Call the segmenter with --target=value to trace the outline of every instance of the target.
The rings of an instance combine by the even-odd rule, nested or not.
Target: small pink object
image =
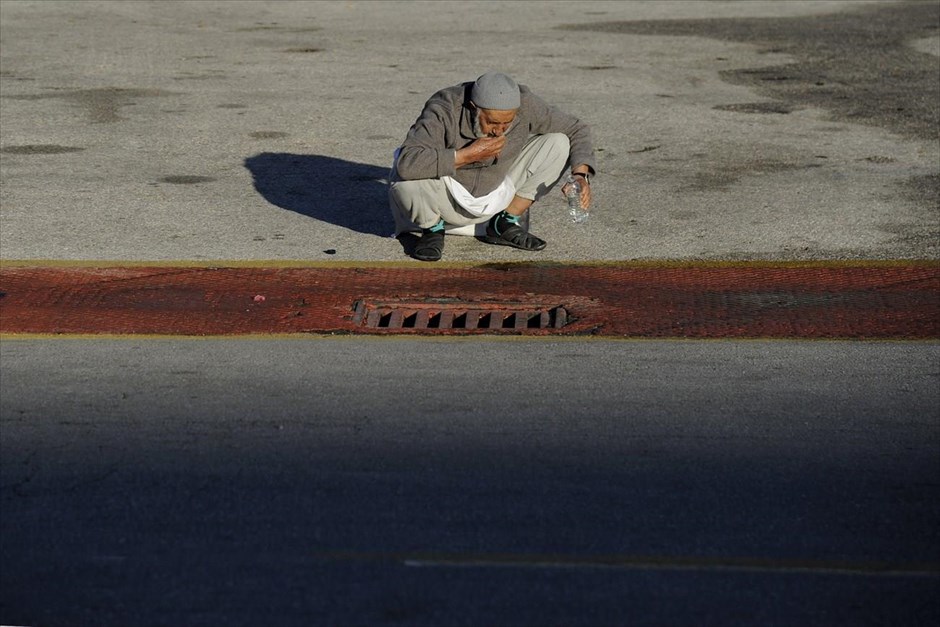
[[[257,295],[253,297],[254,302],[264,302],[266,299],[266,297],[262,295]]]

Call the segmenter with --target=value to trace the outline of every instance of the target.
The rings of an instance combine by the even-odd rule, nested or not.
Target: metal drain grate
[[[399,302],[358,300],[354,306],[354,324],[368,328],[393,330],[406,329],[437,331],[462,330],[481,330],[501,332],[512,332],[543,329],[562,329],[568,322],[568,313],[562,305],[545,305],[526,303],[509,303],[450,301],[405,301]]]

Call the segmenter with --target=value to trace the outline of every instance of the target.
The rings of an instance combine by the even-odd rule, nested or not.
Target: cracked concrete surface
[[[509,72],[549,100],[587,120],[593,127],[599,164],[594,215],[584,228],[569,224],[558,193],[533,208],[532,230],[550,242],[544,253],[525,253],[460,237],[449,237],[446,261],[697,259],[937,258],[939,237],[937,199],[940,153],[936,139],[937,11],[935,3],[863,2],[601,2],[587,11],[560,3],[518,2],[486,5],[487,26],[455,31],[453,23],[477,24],[484,5],[476,3],[181,3],[34,2],[4,0],[2,12],[0,252],[3,259],[266,259],[407,261],[402,245],[392,238],[383,184],[391,153],[432,91],[494,68]],[[878,117],[878,106],[891,107],[898,98],[911,103],[910,111]],[[880,63],[852,64],[863,51]],[[858,111],[833,106],[841,97]]]

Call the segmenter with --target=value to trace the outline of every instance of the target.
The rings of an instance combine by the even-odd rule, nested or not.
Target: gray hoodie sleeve
[[[433,96],[426,104],[421,114],[409,131],[402,145],[397,162],[397,172],[402,180],[411,180],[437,178],[445,176],[454,176],[456,150],[448,145],[448,129],[455,128],[455,120],[460,112],[454,112],[452,105],[443,98]]]
[[[526,101],[526,105],[531,113],[530,134],[563,133],[570,139],[570,165],[587,164],[592,174],[596,173],[596,166],[590,129],[587,124],[581,121],[575,116],[550,105],[526,89],[522,89],[522,96]]]

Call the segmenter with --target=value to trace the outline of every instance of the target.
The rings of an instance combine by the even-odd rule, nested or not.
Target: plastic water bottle
[[[582,188],[580,183],[573,175],[569,175],[567,180],[568,186],[566,195],[568,207],[569,215],[573,223],[578,224],[584,223],[588,219],[589,213],[582,207],[580,197]]]

